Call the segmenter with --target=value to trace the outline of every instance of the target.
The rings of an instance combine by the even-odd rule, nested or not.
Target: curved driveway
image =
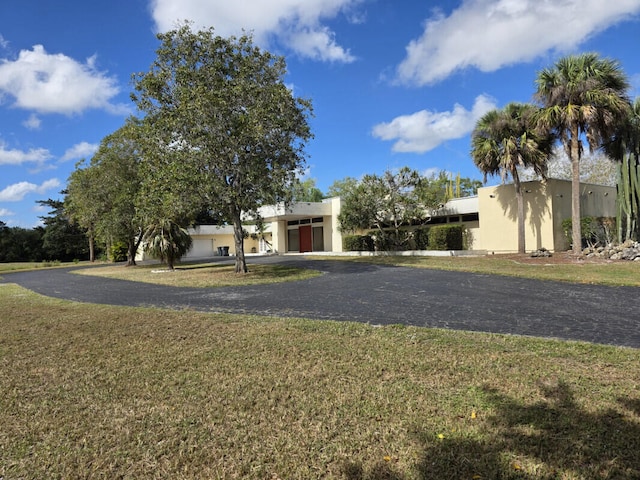
[[[279,262],[323,271],[324,275],[304,281],[255,286],[202,289],[160,286],[68,273],[75,268],[43,270],[5,274],[2,282],[12,282],[44,295],[82,302],[219,312],[245,313],[274,316],[357,321],[375,324],[397,324],[568,339],[640,348],[640,288],[581,285],[488,275],[310,259],[303,257],[249,257],[249,262]]]

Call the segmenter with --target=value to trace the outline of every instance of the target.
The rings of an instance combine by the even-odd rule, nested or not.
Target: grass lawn
[[[41,262],[12,262],[0,263],[0,273],[23,270],[32,270],[46,268],[67,267],[77,265],[84,265],[82,264],[90,265],[90,262],[71,262],[49,261],[43,261]]]
[[[0,284],[0,479],[130,478],[187,479],[220,478],[279,479],[339,478],[344,479],[640,479],[640,350],[578,343],[395,326],[378,328],[359,323],[279,319],[80,304],[43,297],[11,284]]]
[[[532,258],[526,255],[510,255],[464,256],[456,257],[452,256],[436,257],[408,256],[391,255],[387,256],[337,257],[327,256],[318,258],[335,260],[383,264],[421,268],[427,268],[513,276],[545,280],[565,281],[574,283],[597,284],[620,286],[640,286],[640,262],[624,261],[601,261],[574,259],[563,252],[550,258]]]
[[[134,281],[184,287],[213,287],[243,285],[251,285],[301,280],[321,275],[319,271],[275,264],[265,265],[249,263],[249,273],[242,275],[236,275],[234,265],[214,263],[199,263],[178,265],[174,271],[167,271],[163,265],[140,265],[133,267],[125,267],[121,265],[112,265],[101,267],[94,267],[78,270],[73,273],[95,275]]]

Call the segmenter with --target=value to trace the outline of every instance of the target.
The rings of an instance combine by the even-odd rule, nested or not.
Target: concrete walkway
[[[321,270],[325,275],[304,281],[257,286],[202,289],[159,286],[69,273],[73,268],[6,273],[2,282],[12,282],[44,295],[82,302],[132,306],[150,306],[211,312],[227,312],[288,317],[357,321],[373,324],[397,324],[567,339],[640,348],[640,288],[581,285],[488,275],[310,259],[303,257],[276,256],[248,258],[249,263],[276,262]]]

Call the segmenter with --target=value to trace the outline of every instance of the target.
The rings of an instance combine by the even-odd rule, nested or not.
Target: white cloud
[[[41,121],[39,117],[35,114],[31,114],[27,120],[22,123],[27,129],[32,130],[37,130],[39,129],[41,125]]]
[[[0,191],[0,201],[7,202],[14,202],[21,201],[29,194],[33,193],[44,194],[49,190],[57,188],[61,186],[61,184],[58,179],[55,178],[44,181],[40,186],[26,181],[21,182],[10,185]]]
[[[27,151],[23,151],[15,149],[7,149],[5,144],[0,141],[0,165],[21,165],[25,163],[34,163],[41,166],[48,160],[52,158],[52,156],[48,150],[43,148],[31,149]]]
[[[9,44],[9,43],[0,33],[0,48],[4,49],[8,48]]]
[[[175,28],[178,23],[186,20],[193,21],[196,28],[205,28],[214,27],[217,34],[222,36],[239,35],[243,31],[252,32],[256,43],[267,49],[270,40],[274,38],[300,55],[323,61],[351,62],[355,59],[349,51],[336,42],[334,32],[322,24],[323,20],[334,18],[341,14],[345,15],[348,21],[357,22],[362,21],[363,16],[355,13],[356,6],[364,0],[245,0],[241,2],[232,2],[228,0],[152,0],[152,14],[158,30],[167,31]]]
[[[84,64],[62,54],[48,54],[42,45],[35,45],[32,50],[22,50],[16,60],[0,60],[0,97],[7,95],[15,99],[13,106],[42,113],[78,114],[88,109],[103,109],[116,114],[127,113],[128,107],[112,104],[111,100],[120,92],[116,79],[96,70],[95,57],[89,58]]]
[[[0,217],[4,217],[11,216],[15,215],[15,212],[12,211],[5,208],[0,208]]]
[[[462,5],[447,16],[437,13],[427,20],[421,37],[410,42],[406,48],[407,56],[397,68],[397,80],[402,83],[421,85],[431,84],[442,80],[458,70],[473,67],[485,72],[494,71],[504,66],[532,60],[550,51],[569,52],[591,36],[640,12],[640,0],[620,0],[606,2],[601,0],[463,0]]]
[[[96,152],[98,148],[98,144],[93,144],[86,142],[82,142],[75,145],[66,151],[59,161],[63,162],[73,160],[77,160],[89,158]]]
[[[423,110],[407,115],[397,117],[388,123],[382,123],[373,127],[372,133],[374,137],[387,141],[395,141],[392,150],[396,152],[409,153],[423,153],[433,149],[448,140],[460,138],[472,131],[478,119],[488,111],[497,108],[493,99],[485,95],[477,96],[472,109],[468,110],[458,104],[454,105],[453,110],[446,112],[434,112]]]

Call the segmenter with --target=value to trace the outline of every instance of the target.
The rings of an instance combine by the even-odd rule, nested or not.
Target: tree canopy
[[[539,72],[536,81],[537,86],[536,97],[543,107],[538,119],[543,127],[555,131],[572,163],[572,245],[574,253],[580,253],[582,248],[580,204],[580,161],[584,151],[583,138],[591,150],[596,150],[611,142],[624,119],[628,117],[630,103],[627,94],[629,83],[618,61],[602,58],[593,52],[579,55],[573,55],[562,58],[554,65]]]
[[[334,183],[329,189],[339,194],[343,199],[339,221],[341,230],[353,232],[360,230],[375,229],[380,243],[388,245],[391,249],[402,249],[407,238],[402,233],[402,227],[422,224],[428,222],[433,212],[449,199],[453,181],[444,171],[437,175],[424,176],[409,167],[404,167],[396,171],[387,170],[382,175],[368,174],[358,181],[350,177]],[[457,179],[458,185],[465,185],[465,189],[458,186],[457,190],[461,195],[476,194],[473,187],[478,182],[468,179]]]
[[[215,35],[213,29],[195,32],[186,24],[177,29],[158,35],[161,45],[148,72],[135,75],[135,93],[132,97],[141,111],[145,113],[144,124],[145,192],[151,202],[157,199],[177,209],[171,219],[175,221],[189,211],[202,211],[203,207],[214,210],[222,221],[233,225],[236,251],[236,272],[246,272],[241,219],[242,213],[255,212],[261,205],[290,200],[292,182],[301,174],[305,158],[305,144],[312,136],[308,122],[311,111],[311,101],[295,97],[284,82],[286,67],[284,59],[254,46],[250,35],[226,38]]]
[[[99,238],[106,244],[124,243],[127,247],[127,259],[129,265],[134,265],[136,252],[139,245],[145,220],[138,207],[142,201],[139,194],[142,179],[139,131],[140,127],[136,119],[129,119],[126,124],[115,132],[104,138],[89,165],[82,168],[82,164],[71,174],[68,184],[68,193],[65,199],[66,208],[73,220],[88,231],[90,236]]]
[[[536,174],[546,178],[547,161],[552,152],[553,137],[549,131],[541,131],[536,128],[536,115],[538,110],[535,106],[528,104],[511,103],[501,110],[493,110],[488,112],[479,119],[473,132],[471,155],[476,165],[485,176],[490,175],[500,175],[503,180],[509,175],[513,180],[516,193],[517,209],[518,253],[525,253],[525,237],[524,204],[519,175],[519,168],[532,168]]]

